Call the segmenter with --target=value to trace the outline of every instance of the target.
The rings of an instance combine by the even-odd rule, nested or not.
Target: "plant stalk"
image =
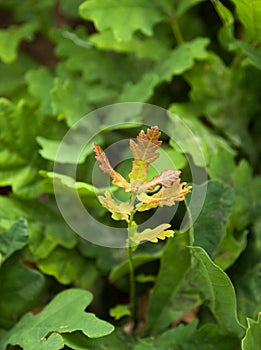
[[[175,17],[171,17],[170,20],[171,27],[174,35],[179,46],[180,45],[183,43],[184,43],[184,39],[177,20]]]
[[[133,262],[132,253],[132,248],[130,244],[130,242],[128,248],[129,267],[130,274],[130,278],[129,283],[130,281],[130,302],[131,316],[134,323],[135,325],[136,323],[136,294],[135,275],[134,266]]]
[[[130,287],[129,296],[129,300],[131,312],[131,316],[134,323],[134,329],[137,320],[136,317],[136,289],[135,276],[135,272],[133,260],[133,250],[131,242],[131,237],[133,234],[133,230],[135,229],[132,224],[133,224],[134,211],[133,211],[130,216],[130,220],[128,226],[128,241],[127,246],[128,252],[129,268],[130,276],[129,281]],[[135,198],[133,197],[132,199],[134,203]]]

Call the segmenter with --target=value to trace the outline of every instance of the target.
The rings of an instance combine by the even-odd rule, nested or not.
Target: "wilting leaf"
[[[172,230],[166,230],[172,226],[169,224],[162,224],[153,229],[145,229],[143,232],[136,235],[132,238],[133,241],[137,244],[138,244],[142,241],[149,241],[154,243],[158,242],[158,239],[164,240],[167,237],[173,237],[174,233],[174,231]]]
[[[103,172],[110,175],[112,177],[113,181],[112,183],[116,186],[124,188],[125,190],[129,189],[130,186],[128,182],[117,172],[113,169],[105,153],[99,145],[95,144],[94,145],[94,150],[96,154],[96,157],[95,157],[100,164],[100,167]]]
[[[162,142],[158,140],[161,134],[157,126],[147,129],[146,133],[142,130],[137,137],[137,144],[134,140],[130,140],[130,148],[132,152],[134,160],[132,170],[129,176],[131,182],[135,180],[141,180],[145,181],[147,172],[148,165],[154,161],[159,157],[159,153],[157,153],[158,148],[161,146]]]
[[[137,205],[137,210],[140,211],[150,210],[151,209],[159,206],[161,207],[165,205],[166,206],[171,206],[175,204],[175,202],[184,200],[184,196],[189,192],[190,192],[191,186],[183,187],[187,184],[184,182],[180,183],[180,179],[173,183],[171,187],[167,188],[163,187],[156,193],[150,196],[143,192],[143,193],[137,195],[138,199],[141,203]]]
[[[133,209],[133,205],[127,202],[123,202],[118,205],[116,201],[112,198],[111,194],[109,191],[105,191],[105,196],[100,196],[98,197],[102,205],[109,210],[112,214],[112,218],[115,220],[124,220],[128,222],[129,220],[129,215],[130,213]]]

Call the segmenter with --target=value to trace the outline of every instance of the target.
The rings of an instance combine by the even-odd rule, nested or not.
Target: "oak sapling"
[[[138,232],[134,217],[136,213],[146,211],[155,208],[165,206],[172,206],[178,201],[183,201],[186,194],[190,192],[192,186],[186,186],[186,182],[181,182],[180,177],[182,171],[173,169],[163,170],[160,175],[156,176],[149,180],[147,178],[148,166],[158,158],[160,154],[157,152],[162,143],[159,139],[161,133],[156,125],[147,129],[146,133],[142,130],[138,135],[135,141],[130,139],[130,148],[133,156],[132,169],[128,176],[130,181],[128,181],[112,167],[105,153],[99,145],[94,144],[94,150],[96,154],[96,158],[100,165],[101,170],[112,178],[112,185],[123,188],[125,192],[130,193],[130,197],[128,201],[118,203],[113,197],[110,191],[106,191],[103,195],[98,197],[101,204],[111,212],[111,217],[115,220],[125,220],[128,226],[128,236],[126,244],[128,251],[130,274],[130,303],[125,309],[121,307],[122,316],[131,314],[134,321],[136,321],[135,306],[135,279],[132,255],[139,243],[143,241],[158,242],[159,239],[163,240],[167,237],[173,237],[174,233],[169,223],[163,223],[152,229],[148,228],[141,232]],[[159,187],[159,190],[149,196],[148,191],[152,191]]]

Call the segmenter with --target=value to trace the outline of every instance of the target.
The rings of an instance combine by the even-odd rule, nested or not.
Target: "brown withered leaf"
[[[130,213],[133,209],[133,205],[132,205],[128,202],[123,202],[118,205],[116,201],[112,198],[111,194],[109,191],[105,191],[105,196],[98,196],[99,202],[113,214],[111,215],[114,220],[124,220],[129,223],[129,215]]]
[[[119,173],[114,170],[109,161],[105,153],[99,145],[95,144],[94,145],[94,150],[96,154],[96,156],[95,157],[100,164],[100,167],[103,172],[110,175],[113,180],[112,183],[116,186],[124,188],[127,192],[130,188],[130,184],[127,181],[127,180],[122,177]]]
[[[169,224],[162,224],[153,229],[146,229],[142,232],[134,236],[132,239],[134,243],[138,244],[142,241],[149,241],[155,243],[157,243],[159,238],[160,239],[163,240],[167,237],[173,237],[174,233],[174,231],[172,230],[167,230],[172,226]]]
[[[174,182],[178,180],[181,173],[181,171],[177,170],[164,170],[159,176],[155,176],[151,181],[141,183],[138,187],[137,191],[143,191],[152,190],[157,186],[159,185],[167,188],[171,187]]]
[[[155,208],[159,206],[161,207],[165,205],[166,206],[172,206],[178,201],[183,201],[186,194],[190,192],[191,186],[185,187],[186,182],[180,183],[180,179],[177,179],[169,188],[163,187],[156,193],[150,196],[143,192],[137,195],[137,198],[141,203],[136,206],[137,210],[141,212],[142,211],[151,210],[149,209]]]
[[[157,153],[158,148],[161,146],[162,142],[158,140],[161,134],[157,126],[152,127],[147,129],[146,133],[142,130],[137,137],[137,142],[130,140],[130,148],[132,152],[134,160],[131,173],[129,175],[130,180],[133,181],[139,179],[146,181],[146,176],[148,165],[154,161],[159,157],[159,153]]]

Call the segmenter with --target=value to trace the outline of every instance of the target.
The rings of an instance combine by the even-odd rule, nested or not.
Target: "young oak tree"
[[[138,246],[140,242],[145,241],[157,242],[166,238],[174,236],[174,231],[170,229],[171,225],[167,223],[163,223],[152,229],[148,228],[142,232],[138,232],[134,217],[137,212],[141,212],[149,210],[153,208],[165,206],[172,206],[178,201],[183,201],[186,194],[190,192],[192,186],[186,186],[187,182],[181,182],[180,177],[181,171],[172,169],[162,171],[160,175],[156,176],[149,180],[147,178],[148,166],[159,157],[158,150],[162,143],[159,139],[161,133],[156,125],[151,127],[147,129],[146,133],[142,130],[138,135],[135,141],[130,139],[130,148],[133,156],[132,169],[128,176],[130,181],[128,181],[112,167],[105,153],[99,145],[94,144],[95,157],[100,164],[101,170],[113,179],[112,184],[118,187],[123,188],[125,192],[130,193],[130,197],[128,201],[118,203],[112,196],[111,191],[106,191],[104,195],[98,197],[101,204],[111,212],[111,215],[114,220],[125,220],[128,226],[128,232],[127,247],[129,255],[130,275],[130,304],[126,309],[126,315],[131,314],[135,322],[135,287],[134,268],[132,258],[132,254]],[[155,190],[157,186],[160,186],[158,191],[151,195],[147,192]]]

